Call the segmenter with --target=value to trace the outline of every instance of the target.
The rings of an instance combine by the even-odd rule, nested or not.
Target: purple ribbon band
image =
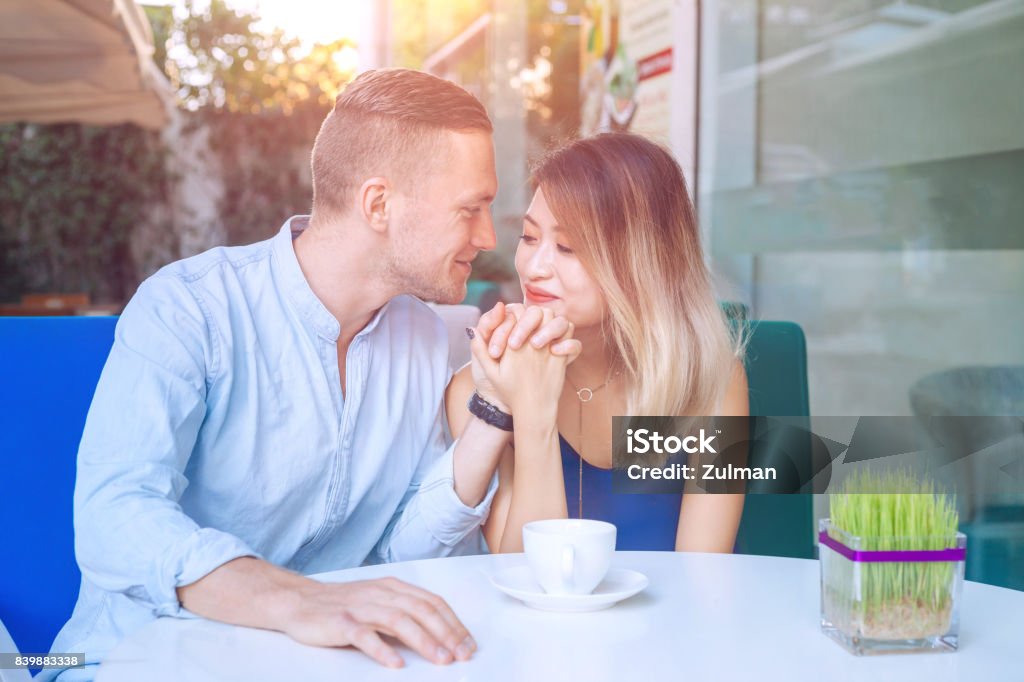
[[[830,536],[824,531],[819,531],[819,543],[828,547],[850,560],[856,562],[938,562],[961,561],[965,560],[966,548],[950,548],[938,550],[897,550],[867,551],[855,550],[848,547]]]

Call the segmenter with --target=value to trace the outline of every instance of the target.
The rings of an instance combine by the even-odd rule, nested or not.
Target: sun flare
[[[326,2],[322,0],[234,0],[228,3],[239,9],[252,10],[262,18],[258,26],[265,29],[279,27],[288,35],[299,39],[309,49],[315,44],[327,44],[343,39],[353,40],[358,43],[372,7],[372,2],[354,2],[350,0],[337,0]]]

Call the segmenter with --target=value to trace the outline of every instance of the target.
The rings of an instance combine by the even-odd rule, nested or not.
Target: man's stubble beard
[[[429,266],[419,258],[420,248],[413,237],[411,229],[401,229],[396,234],[389,253],[385,259],[383,276],[400,293],[413,295],[423,300],[443,304],[457,304],[462,302],[466,293],[465,281],[461,279],[453,280],[450,266],[443,272],[431,271]]]

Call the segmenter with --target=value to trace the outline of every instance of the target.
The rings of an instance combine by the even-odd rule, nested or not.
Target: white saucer
[[[490,577],[493,585],[506,594],[534,608],[547,611],[578,612],[594,611],[607,608],[642,591],[650,582],[644,574],[633,570],[612,568],[592,593],[579,595],[559,595],[547,594],[535,581],[529,566],[517,566],[500,571]]]

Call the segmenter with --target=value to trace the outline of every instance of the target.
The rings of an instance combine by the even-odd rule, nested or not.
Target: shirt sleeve
[[[203,528],[184,513],[178,502],[188,483],[185,472],[205,416],[207,377],[216,375],[218,360],[216,345],[200,303],[177,277],[158,275],[144,282],[118,321],[113,346],[103,370],[87,418],[79,451],[74,506],[76,556],[84,577],[102,589],[122,593],[151,608],[155,615],[188,615],[179,604],[175,588],[195,582],[219,566],[240,556],[260,556],[239,538],[213,528]]]
[[[483,500],[476,507],[469,507],[462,502],[454,490],[454,450],[458,441],[448,444],[446,416],[442,405],[439,409],[423,459],[424,477],[415,477],[377,546],[375,554],[380,561],[391,562],[427,558],[488,553],[481,528],[489,513],[491,502],[498,486],[497,473],[493,476]]]

